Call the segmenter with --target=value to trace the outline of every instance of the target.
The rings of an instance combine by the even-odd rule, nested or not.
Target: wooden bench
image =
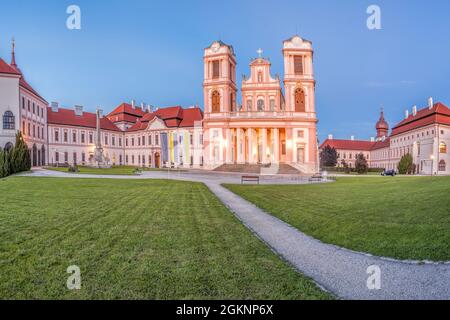
[[[319,174],[317,174],[313,175],[313,176],[309,178],[309,182],[319,182],[323,180],[323,176]]]
[[[256,182],[258,185],[260,180],[259,177],[260,176],[242,176],[241,179],[241,184],[244,184],[244,182]]]

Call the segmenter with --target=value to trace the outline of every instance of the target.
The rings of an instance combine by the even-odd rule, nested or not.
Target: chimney
[[[412,109],[412,115],[415,116],[416,116],[417,112],[417,107],[415,104]]]
[[[152,107],[149,103],[147,106],[147,112],[151,113],[152,111]]]
[[[329,134],[328,137],[329,140],[333,140],[333,135],[331,134]]]
[[[51,108],[53,112],[58,112],[59,107],[59,103],[57,102],[51,102]]]
[[[75,105],[75,115],[78,116],[82,116],[83,114],[83,106]]]
[[[135,99],[131,100],[131,106],[134,110],[135,108],[135,100],[133,100]]]
[[[352,140],[350,141],[354,141],[355,140],[355,136],[352,135],[350,139]]]
[[[143,102],[141,102],[141,107],[140,105],[141,110],[143,110],[144,112],[145,108],[145,103]]]
[[[405,118],[406,120],[409,116],[409,111],[407,110],[405,110]]]
[[[97,108],[97,109],[99,112],[99,117],[102,118],[103,118],[103,110],[101,108]]]
[[[432,109],[434,105],[433,100],[432,96],[431,98],[430,96],[428,99],[428,105],[429,109]]]
[[[375,142],[375,138],[373,137],[371,137],[370,140],[371,142]]]

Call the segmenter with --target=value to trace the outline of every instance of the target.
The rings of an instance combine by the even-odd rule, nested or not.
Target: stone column
[[[248,163],[253,163],[253,130],[252,128],[248,128],[247,130],[248,142]]]
[[[241,127],[236,129],[237,133],[237,140],[236,145],[237,161],[238,163],[242,163],[244,162],[243,155],[243,144],[242,140],[243,138],[242,131]]]
[[[228,163],[228,164],[233,162],[232,157],[233,141],[231,131],[231,129],[227,128],[226,131],[226,141],[225,145],[226,149],[226,157],[225,162]]]
[[[273,163],[274,163],[278,164],[280,159],[279,156],[279,130],[278,128],[274,128],[272,129],[273,147],[273,152],[272,150],[273,156]]]
[[[264,128],[262,129],[261,130],[262,147],[261,149],[262,155],[261,160],[262,158],[262,163],[264,164],[268,163],[267,150],[267,130],[268,129]]]

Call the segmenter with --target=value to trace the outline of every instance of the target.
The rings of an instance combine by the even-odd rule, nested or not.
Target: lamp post
[[[433,176],[433,168],[435,156],[434,155],[430,155],[431,165],[431,176]]]

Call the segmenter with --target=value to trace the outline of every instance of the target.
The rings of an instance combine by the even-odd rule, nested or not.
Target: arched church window
[[[264,101],[263,99],[259,99],[257,102],[257,110],[260,111],[264,111],[265,108]]]
[[[14,116],[12,112],[8,110],[8,111],[5,112],[3,116],[3,129],[6,130],[14,130],[15,128],[15,120]]]
[[[7,142],[4,148],[5,151],[11,151],[12,147],[13,149],[13,144],[11,142]]]
[[[306,111],[305,102],[305,94],[303,90],[299,88],[295,90],[295,112],[304,112]]]
[[[214,91],[212,94],[212,112],[215,113],[219,113],[220,111],[220,95],[218,91]]]
[[[442,141],[439,145],[439,153],[447,153],[447,147],[445,143],[443,142]]]
[[[446,162],[443,160],[442,159],[439,163],[439,171],[446,171]]]

